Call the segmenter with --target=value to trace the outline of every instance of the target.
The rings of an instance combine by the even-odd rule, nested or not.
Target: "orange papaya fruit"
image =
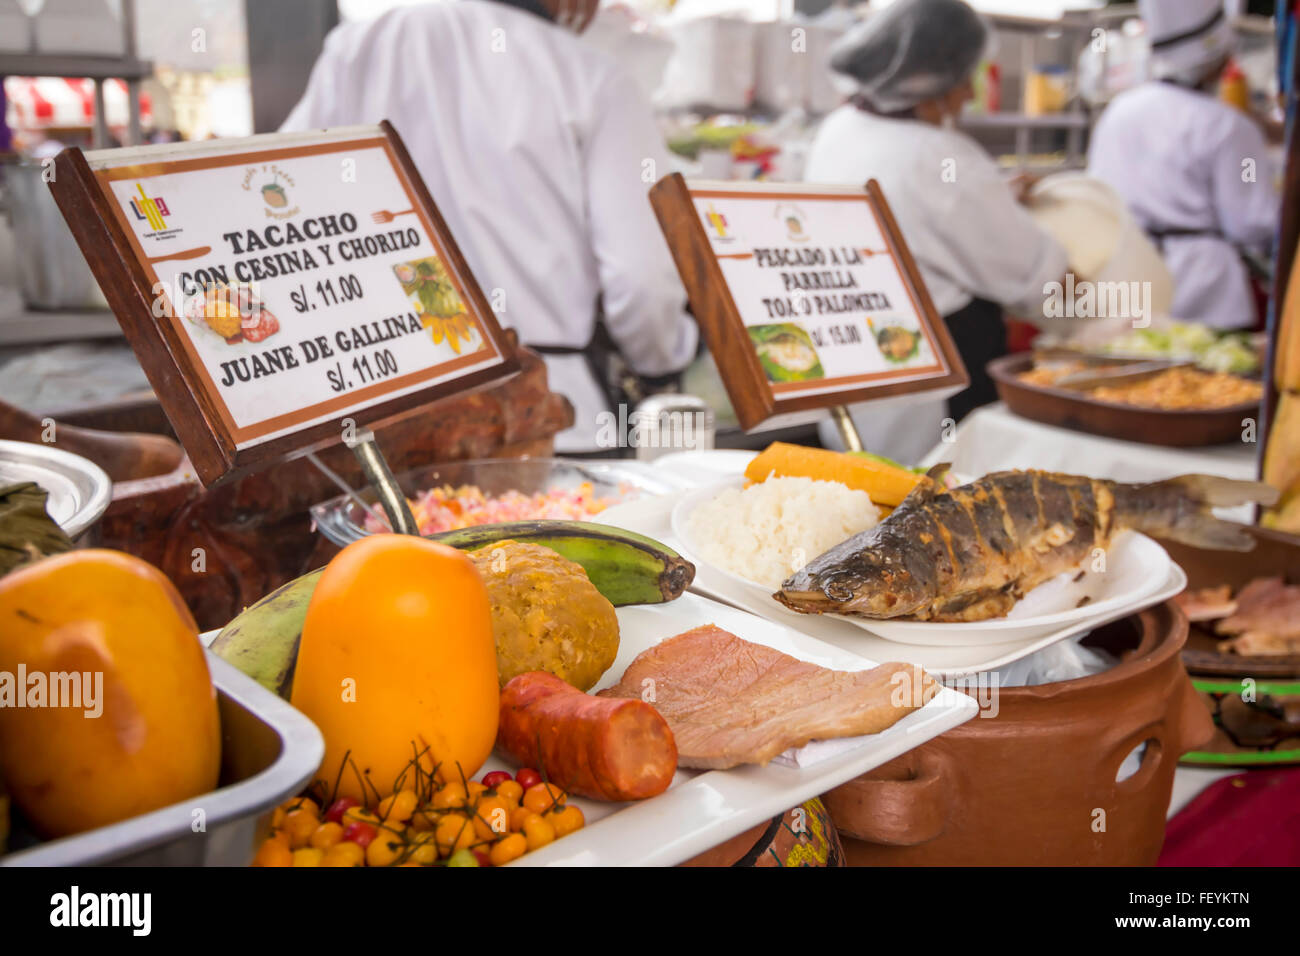
[[[89,548],[43,559],[0,578],[0,769],[15,805],[45,836],[59,837],[126,819],[212,791],[219,781],[221,734],[216,695],[194,619],[170,581],[152,565],[128,554]]]
[[[414,784],[413,761],[418,760],[421,774],[438,773],[444,780],[470,779],[488,758],[496,738],[499,698],[496,652],[488,593],[472,560],[461,551],[414,536],[377,533],[346,546],[325,568],[306,611],[290,701],[316,724],[325,739],[325,756],[318,776],[326,792],[351,797],[371,805],[392,791],[403,772],[407,788]]]

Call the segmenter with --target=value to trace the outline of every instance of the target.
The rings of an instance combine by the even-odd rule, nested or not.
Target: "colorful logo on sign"
[[[133,213],[137,219],[147,222],[154,231],[163,231],[166,227],[165,218],[170,212],[164,199],[160,196],[151,198],[147,196],[142,185],[137,184],[139,197],[131,200],[130,205]]]
[[[733,238],[728,231],[728,224],[726,218],[722,214],[718,213],[711,203],[708,205],[708,211],[705,216],[705,220],[714,233],[717,240],[728,241]]]

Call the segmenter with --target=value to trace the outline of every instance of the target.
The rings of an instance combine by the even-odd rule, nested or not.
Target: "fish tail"
[[[1254,503],[1269,506],[1277,500],[1277,490],[1261,482],[1232,479],[1193,473],[1148,484],[1113,485],[1117,524],[1202,549],[1217,550],[1250,551],[1256,543],[1245,525],[1217,518],[1212,513],[1212,508],[1237,506]]]

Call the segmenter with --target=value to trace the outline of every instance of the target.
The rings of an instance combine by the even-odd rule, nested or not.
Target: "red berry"
[[[494,771],[488,773],[483,776],[482,781],[483,785],[489,789],[493,789],[503,782],[511,779],[511,775],[507,772],[503,771]]]
[[[340,797],[331,804],[326,813],[324,818],[325,822],[341,823],[343,815],[348,809],[360,805],[356,799],[349,797]]]
[[[479,849],[471,851],[478,862],[480,867],[489,867],[492,865],[489,853]]]
[[[364,849],[377,837],[377,830],[373,825],[362,822],[355,822],[348,825],[343,831],[342,840],[356,843]]]
[[[532,768],[522,768],[516,773],[515,778],[518,783],[523,787],[525,791],[534,786],[543,782],[542,778],[539,772]]]

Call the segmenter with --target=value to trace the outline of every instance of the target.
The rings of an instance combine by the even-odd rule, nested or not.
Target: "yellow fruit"
[[[509,831],[509,817],[511,809],[507,802],[498,797],[483,797],[477,805],[473,822],[476,835],[482,840],[489,841],[497,839]]]
[[[511,779],[498,784],[495,789],[498,796],[505,800],[513,806],[519,806],[521,802],[523,794],[523,787],[515,780]]]
[[[286,816],[283,827],[283,832],[287,834],[291,848],[296,849],[307,846],[312,836],[320,825],[320,819],[308,809],[290,811]]]
[[[524,822],[524,833],[529,851],[538,849],[554,841],[556,837],[556,831],[550,822],[543,816],[534,814]]]
[[[509,823],[511,831],[523,831],[525,824],[529,818],[538,815],[533,811],[521,806],[513,809],[510,813],[510,818]]]
[[[525,836],[519,833],[511,833],[493,845],[489,854],[490,860],[494,866],[502,866],[523,855],[529,848]]]
[[[0,685],[0,763],[12,800],[32,825],[46,836],[58,837],[110,824],[208,793],[216,787],[220,763],[221,732],[215,695],[195,622],[171,582],[148,563],[119,552],[89,548],[38,561],[0,578],[0,673],[26,673],[25,707],[14,707],[15,681]],[[56,698],[73,706],[49,706]]]
[[[405,846],[404,842],[400,836],[382,830],[371,842],[365,850],[366,864],[373,867],[390,866],[397,862],[404,852]]]
[[[292,860],[293,867],[317,867],[321,865],[324,857],[324,852],[320,849],[312,847],[304,847],[293,851]]]
[[[408,860],[413,863],[421,865],[430,865],[437,862],[438,856],[438,849],[432,831],[415,835],[412,841],[412,848]]]
[[[465,786],[458,782],[451,782],[445,784],[434,793],[431,803],[434,809],[454,809],[464,807],[469,799]]]
[[[387,823],[399,822],[404,823],[410,820],[418,803],[418,795],[412,790],[402,790],[383,799],[379,804],[377,814],[379,818]]]
[[[272,837],[265,840],[259,849],[251,865],[258,867],[287,867],[292,865],[292,852],[286,841],[276,837]]]
[[[577,806],[567,805],[560,810],[547,815],[555,831],[556,837],[560,838],[581,828],[585,825],[585,818],[581,810]]]
[[[320,778],[331,783],[344,767],[344,754],[376,787],[386,788],[408,768],[414,742],[424,749],[425,771],[437,767],[443,779],[472,776],[488,757],[495,743],[499,704],[496,653],[488,595],[472,561],[462,552],[415,536],[375,533],[347,546],[327,565],[313,594],[306,614],[290,701],[319,727],[326,743]],[[365,800],[366,790],[351,768],[340,776],[339,795]]]
[[[418,810],[414,813],[410,821],[410,829],[417,832],[432,832],[440,816],[432,812],[429,808],[425,807]]]
[[[536,813],[542,813],[546,811],[564,806],[567,796],[560,788],[548,783],[539,783],[528,789],[523,796],[522,805]]]
[[[342,841],[343,828],[341,824],[333,822],[326,822],[319,825],[309,838],[309,845],[324,850],[333,846]]]
[[[446,815],[439,821],[435,830],[435,840],[439,854],[445,857],[460,849],[465,849],[473,845],[477,839],[473,825],[467,816],[455,813]]]
[[[328,867],[358,867],[364,865],[365,859],[365,850],[357,844],[349,841],[336,844],[325,851],[321,865]]]

